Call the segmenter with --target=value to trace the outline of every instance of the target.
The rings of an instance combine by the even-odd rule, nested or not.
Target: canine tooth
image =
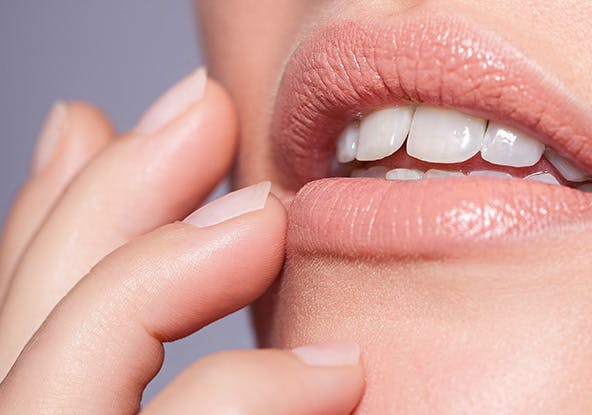
[[[390,108],[377,111],[363,118],[361,122],[359,139],[356,158],[361,161],[373,161],[385,158],[393,154],[403,146],[409,132],[415,108],[410,106],[404,107]]]
[[[436,163],[459,163],[470,159],[480,151],[486,127],[486,121],[481,119],[470,116],[454,110],[422,106],[417,109],[413,121],[407,144],[407,153],[416,159]]]
[[[481,155],[483,159],[493,164],[515,167],[527,167],[535,165],[541,158],[546,147],[540,141],[495,122],[490,122],[486,132],[483,144],[481,151]]]
[[[524,178],[524,180],[529,181],[534,181],[555,185],[560,185],[560,183],[556,177],[549,173],[535,173]]]
[[[482,170],[480,171],[474,171],[469,174],[469,176],[476,177],[491,177],[506,178],[510,178],[514,177],[510,174],[502,172],[496,171],[486,170]]]
[[[592,193],[592,184],[585,184],[585,185],[578,187],[578,189],[586,193]]]
[[[438,178],[459,177],[464,177],[464,174],[461,172],[451,171],[447,171],[435,169],[431,169],[433,170],[428,170],[425,174],[425,178],[428,179]]]
[[[410,169],[394,169],[387,172],[386,177],[387,180],[398,181],[411,181],[423,179],[424,175],[422,171]]]
[[[357,153],[358,142],[359,138],[359,125],[356,123],[352,123],[342,132],[338,140],[336,158],[339,163],[348,163],[354,161]]]
[[[569,160],[561,156],[550,148],[545,151],[545,156],[549,161],[558,171],[566,180],[573,182],[584,182],[590,179],[589,175],[577,167]]]
[[[368,169],[357,169],[352,172],[351,177],[362,178],[380,178],[385,179],[386,175],[389,170],[387,167],[380,166],[376,166]]]

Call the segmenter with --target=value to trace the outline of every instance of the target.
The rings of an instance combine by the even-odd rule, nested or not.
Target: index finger
[[[169,225],[130,243],[105,259],[57,306],[27,346],[0,388],[0,413],[41,413],[50,408],[58,408],[65,404],[79,413],[103,413],[107,407],[111,413],[137,413],[143,389],[159,369],[163,359],[162,343],[183,337],[207,324],[252,302],[266,290],[280,270],[283,261],[286,215],[282,205],[273,197],[267,198],[269,187],[263,184],[226,196],[225,202],[216,202],[189,219],[195,226],[184,223]],[[245,212],[242,216],[219,222]]]

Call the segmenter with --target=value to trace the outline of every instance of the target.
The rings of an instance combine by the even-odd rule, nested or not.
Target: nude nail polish
[[[360,349],[358,345],[354,343],[342,343],[329,343],[309,345],[296,348],[291,351],[300,360],[307,365],[314,366],[336,367],[341,366],[353,366],[358,364],[360,359]]]
[[[156,132],[165,126],[179,116],[193,104],[201,100],[205,92],[205,88],[207,81],[207,72],[205,68],[200,68],[173,87],[155,102],[146,112],[134,130],[143,134],[151,134]]]
[[[184,222],[199,227],[206,227],[213,226],[248,213],[262,210],[265,206],[271,190],[271,182],[261,182],[261,183],[230,193],[218,199],[199,209],[184,220]]]
[[[33,174],[38,173],[44,169],[55,156],[59,148],[60,140],[67,120],[68,112],[68,107],[66,103],[62,101],[57,101],[53,105],[46,118],[43,126],[39,135],[38,141],[35,148],[32,164],[32,170]]]

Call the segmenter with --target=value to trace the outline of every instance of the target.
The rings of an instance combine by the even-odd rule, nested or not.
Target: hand
[[[229,97],[215,82],[206,80],[205,71],[197,71],[156,102],[130,134],[116,138],[108,121],[97,109],[82,103],[57,104],[41,135],[30,178],[17,198],[5,229],[0,252],[0,380],[0,413],[5,414],[105,414],[137,414],[143,390],[158,371],[163,361],[163,342],[176,340],[252,302],[269,287],[283,263],[286,213],[265,183],[236,192],[186,217],[228,171],[236,148],[237,122]],[[141,412],[149,414],[193,413],[350,414],[363,393],[363,374],[356,345],[343,344],[303,347],[292,351],[270,350],[231,351],[204,358],[186,370]]]

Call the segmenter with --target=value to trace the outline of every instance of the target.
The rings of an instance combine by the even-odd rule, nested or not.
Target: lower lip
[[[424,180],[413,182],[392,182],[375,179],[347,179],[341,178],[325,179],[309,183],[301,190],[290,205],[288,238],[289,248],[304,253],[354,258],[367,257],[456,257],[461,253],[466,256],[467,251],[502,243],[522,242],[545,235],[551,236],[571,231],[588,232],[592,230],[592,195],[564,187],[528,182],[517,179],[501,179],[481,177]]]

